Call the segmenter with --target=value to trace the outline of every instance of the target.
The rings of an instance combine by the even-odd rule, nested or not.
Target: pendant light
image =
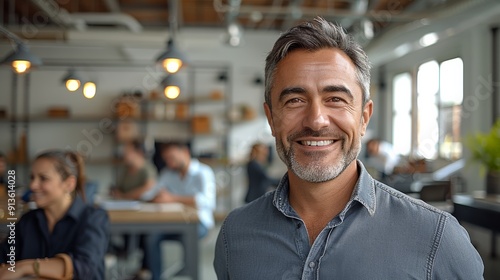
[[[22,74],[27,72],[33,67],[42,65],[41,59],[31,53],[29,49],[25,43],[16,35],[4,27],[0,25],[0,33],[2,33],[12,41],[16,44],[16,49],[11,53],[4,58],[0,63],[3,64],[10,64],[13,69],[14,73]]]
[[[65,85],[68,91],[74,92],[80,88],[82,80],[80,76],[77,73],[75,69],[70,69],[67,74],[63,77],[62,81]]]
[[[169,99],[176,99],[181,93],[181,89],[180,82],[177,76],[172,74],[171,74],[167,76],[161,81],[161,84],[163,88],[164,95]]]
[[[157,57],[156,62],[160,64],[166,72],[171,73],[175,73],[179,71],[179,69],[185,65],[187,60],[183,53],[178,49],[175,42],[177,30],[178,29],[177,24],[178,0],[169,0],[169,25],[170,37],[167,43],[166,49]]]
[[[88,82],[86,82],[83,87],[83,95],[88,99],[92,99],[96,94],[96,85],[94,82],[90,81]]]
[[[28,47],[23,43],[17,43],[17,47],[15,51],[14,51],[5,58],[3,59],[2,64],[10,64],[14,72],[21,74],[28,72],[33,67],[42,65],[42,61],[38,57],[34,55],[30,52]]]
[[[182,52],[177,48],[173,38],[170,38],[167,43],[167,49],[157,58],[157,62],[161,64],[165,71],[172,74],[178,72],[181,67],[186,63],[186,59]]]

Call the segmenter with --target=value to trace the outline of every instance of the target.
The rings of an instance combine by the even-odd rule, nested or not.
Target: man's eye
[[[284,103],[288,104],[292,104],[301,102],[302,101],[298,98],[293,98],[288,100]]]

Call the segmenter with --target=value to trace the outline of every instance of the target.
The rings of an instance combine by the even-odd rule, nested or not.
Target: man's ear
[[[366,132],[366,129],[373,113],[373,101],[371,100],[369,100],[364,106],[362,113],[362,120],[361,136],[364,136]]]
[[[275,136],[274,128],[273,124],[272,117],[271,109],[270,109],[268,104],[266,103],[263,104],[264,109],[267,119],[267,120],[272,132],[272,135]]]

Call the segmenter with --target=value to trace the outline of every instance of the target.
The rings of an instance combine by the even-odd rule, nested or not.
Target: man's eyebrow
[[[280,103],[287,95],[294,94],[305,94],[306,92],[307,91],[303,88],[299,87],[290,87],[284,89],[280,92],[279,99]]]
[[[355,98],[354,97],[351,91],[346,87],[342,85],[331,85],[323,88],[322,92],[339,92],[344,93],[348,96],[351,101]]]

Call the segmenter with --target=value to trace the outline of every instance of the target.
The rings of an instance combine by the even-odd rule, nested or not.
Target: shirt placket
[[[320,267],[321,258],[322,258],[326,251],[326,244],[328,243],[328,239],[333,228],[325,227],[321,232],[316,239],[310,248],[309,253],[304,264],[303,271],[301,279],[304,280],[310,280],[317,279],[318,272]]]

